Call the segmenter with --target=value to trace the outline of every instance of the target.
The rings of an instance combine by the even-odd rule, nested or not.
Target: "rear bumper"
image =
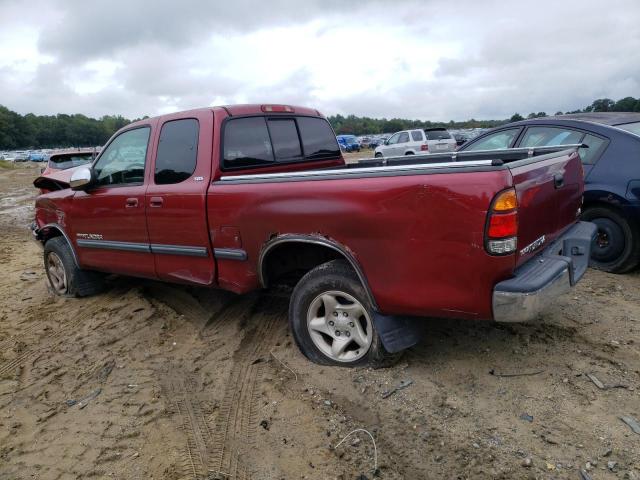
[[[537,256],[527,262],[516,270],[513,278],[500,282],[493,289],[493,320],[500,322],[527,322],[535,319],[559,296],[567,292],[582,278],[588,266],[592,241],[596,233],[596,226],[589,222],[578,222]]]

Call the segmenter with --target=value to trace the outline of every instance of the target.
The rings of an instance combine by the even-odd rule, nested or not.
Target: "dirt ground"
[[[0,170],[0,479],[374,479],[463,479],[640,478],[640,436],[619,418],[628,415],[640,421],[640,273],[617,276],[590,270],[576,290],[563,298],[537,324],[501,325],[484,322],[430,320],[425,340],[407,353],[396,367],[381,370],[330,368],[310,364],[298,351],[287,332],[287,295],[273,291],[238,297],[228,293],[122,278],[111,279],[107,292],[85,299],[57,298],[47,290],[39,245],[31,240],[27,227],[33,214],[35,166]],[[386,397],[385,392],[408,379],[411,385]],[[360,430],[338,444],[350,431],[364,428],[375,438],[375,447],[367,434]]]

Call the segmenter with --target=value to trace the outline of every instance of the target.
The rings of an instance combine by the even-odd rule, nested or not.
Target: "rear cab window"
[[[337,140],[329,124],[323,117],[281,116],[275,117],[255,116],[255,117],[228,118],[223,128],[223,170],[274,165],[274,164],[337,158],[341,155]]]

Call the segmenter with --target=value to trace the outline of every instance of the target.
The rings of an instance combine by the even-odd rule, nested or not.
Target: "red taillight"
[[[429,150],[428,145],[429,144],[423,144],[422,146],[421,144],[420,150],[423,151],[427,151]]]
[[[515,189],[511,188],[498,193],[493,200],[488,214],[485,243],[488,253],[495,255],[502,255],[512,253],[516,250],[517,246],[518,220],[518,203]]]
[[[271,113],[294,113],[294,109],[292,107],[285,105],[262,105],[260,109],[264,112]]]
[[[488,237],[492,239],[510,237],[517,235],[517,212],[513,212],[504,214],[499,214],[493,213],[489,220],[489,226],[487,232]]]

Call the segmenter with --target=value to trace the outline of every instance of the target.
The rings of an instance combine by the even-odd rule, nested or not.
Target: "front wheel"
[[[377,158],[383,158],[383,154],[379,152],[378,152],[376,153],[375,153],[374,157]]]
[[[636,267],[640,261],[640,240],[637,226],[633,225],[624,217],[614,210],[606,207],[591,207],[586,210],[582,216],[583,220],[593,222],[597,227],[597,235],[591,250],[591,265],[595,268],[612,273],[625,273]]]
[[[44,246],[44,263],[45,269],[52,291],[56,294],[61,296],[76,297],[86,296],[97,293],[103,288],[103,275],[97,272],[89,271],[80,269],[76,264],[70,247],[64,237],[55,237],[48,240]]]
[[[375,328],[372,309],[364,288],[352,268],[344,260],[334,260],[321,265],[308,272],[295,287],[291,298],[289,310],[289,322],[293,336],[302,353],[313,362],[320,364],[352,367],[357,366],[370,366],[376,368],[392,364],[400,356],[386,351]]]

